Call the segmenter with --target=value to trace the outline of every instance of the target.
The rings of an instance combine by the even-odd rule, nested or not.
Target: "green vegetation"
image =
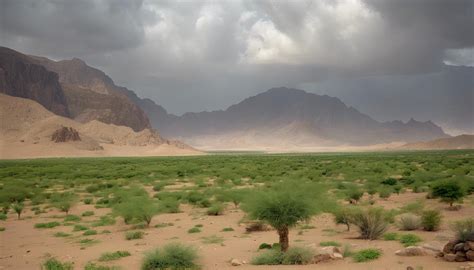
[[[130,231],[125,233],[125,239],[128,240],[142,239],[144,235],[144,232],[140,231]]]
[[[311,249],[302,247],[290,247],[285,253],[277,248],[273,248],[267,251],[265,251],[255,257],[251,260],[251,264],[258,265],[278,265],[282,264],[287,265],[295,265],[308,264],[312,260],[314,253]]]
[[[99,261],[108,261],[117,260],[121,258],[126,257],[132,255],[127,251],[117,251],[113,252],[108,252],[101,254],[100,258],[99,256]]]
[[[410,246],[414,246],[415,245],[421,241],[423,240],[418,236],[414,234],[403,234],[405,235],[401,235],[399,238],[400,243],[406,247]]]
[[[24,208],[24,204],[21,202],[16,202],[12,204],[11,207],[17,215],[17,218],[20,219],[21,214]]]
[[[417,230],[421,225],[421,218],[418,216],[414,214],[410,213],[405,213],[399,216],[398,224],[397,224],[400,230],[404,231],[408,231]]]
[[[442,218],[441,213],[437,210],[425,210],[427,211],[423,211],[421,218],[421,224],[424,230],[429,231],[437,231],[441,223]]]
[[[194,227],[190,229],[189,228],[188,233],[197,233],[201,232],[201,229],[198,227]]]
[[[168,270],[193,269],[200,269],[200,266],[196,262],[198,258],[197,251],[192,247],[177,243],[166,244],[163,248],[159,248],[145,255],[145,257],[142,263],[141,270],[163,270],[170,269]]]
[[[379,208],[369,208],[369,209],[358,211],[354,214],[352,222],[359,230],[361,239],[368,239],[373,240],[377,239],[384,234],[388,227],[388,223],[386,220],[386,216],[383,209]]]
[[[474,218],[470,218],[462,220],[456,222],[452,225],[452,229],[454,232],[457,240],[462,241],[474,241]]]
[[[97,265],[97,264],[90,262],[88,263],[87,263],[84,269],[85,270],[117,270],[121,269],[120,267],[112,266]]]
[[[94,212],[92,211],[86,211],[82,213],[81,216],[86,217],[95,215],[94,214]]]
[[[393,241],[398,240],[399,236],[397,233],[393,232],[391,233],[386,233],[383,235],[383,239],[386,241]]]
[[[356,252],[352,255],[355,262],[365,262],[377,259],[382,255],[382,252],[381,251],[377,249],[373,249],[369,248],[370,249],[364,249]]]
[[[338,242],[332,241],[323,241],[325,242],[320,242],[320,244],[319,245],[323,247],[330,246],[339,247],[342,245]]]
[[[55,222],[41,223],[37,223],[33,226],[36,228],[52,228],[62,225],[58,222],[53,221]]]
[[[431,193],[434,198],[439,198],[443,202],[449,203],[450,207],[452,207],[453,203],[462,201],[462,199],[465,195],[464,191],[463,191],[461,186],[458,183],[451,180],[447,180],[436,184],[432,187]]]
[[[44,270],[73,270],[73,264],[69,262],[62,262],[54,258],[49,258],[41,265],[41,269]]]
[[[153,217],[159,212],[159,208],[152,199],[148,197],[145,190],[138,188],[130,188],[130,190],[122,191],[116,194],[117,202],[113,209],[115,214],[122,216],[126,224],[130,224],[132,222],[145,222],[148,227],[151,222]]]

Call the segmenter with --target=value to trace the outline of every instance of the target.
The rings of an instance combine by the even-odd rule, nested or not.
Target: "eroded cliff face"
[[[13,50],[4,47],[0,47],[0,93],[4,93],[13,96],[31,99],[36,101],[52,112],[58,115],[69,117],[70,115],[65,95],[60,84],[56,73],[48,70],[43,66],[36,63],[28,57]]]

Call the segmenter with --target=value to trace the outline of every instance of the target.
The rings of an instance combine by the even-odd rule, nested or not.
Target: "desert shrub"
[[[56,237],[68,237],[72,235],[64,232],[57,232],[53,235]]]
[[[122,216],[126,224],[130,224],[132,221],[141,222],[145,222],[148,226],[151,222],[153,217],[159,212],[159,208],[157,206],[154,201],[147,196],[133,196],[129,197],[125,197],[118,203],[114,206],[113,211],[116,215]]]
[[[425,205],[423,201],[419,200],[417,200],[417,201],[405,204],[400,210],[405,213],[409,213],[420,214],[423,212]]]
[[[334,241],[323,241],[325,242],[320,242],[319,245],[323,247],[332,246],[336,247],[340,247],[342,245],[338,242]]]
[[[130,231],[125,233],[125,239],[127,240],[131,240],[142,239],[144,235],[144,232],[140,231]]]
[[[405,213],[400,215],[397,224],[400,230],[405,231],[409,231],[418,229],[421,225],[421,218],[418,216],[411,213]]]
[[[391,188],[383,188],[379,189],[379,196],[380,198],[385,199],[389,198],[392,192]]]
[[[76,224],[75,226],[74,224],[73,231],[84,231],[90,229],[87,226],[79,224]]]
[[[0,213],[0,220],[6,221],[5,220],[7,219],[7,215],[3,213]]]
[[[220,236],[214,235],[209,235],[211,236],[203,237],[202,238],[202,243],[207,244],[222,244],[224,240],[224,238]]]
[[[91,198],[84,198],[83,202],[85,203],[83,204],[89,205],[93,203],[93,199]]]
[[[5,227],[1,227],[0,225],[0,231],[5,231],[7,229]]]
[[[350,189],[346,192],[346,199],[350,202],[354,201],[357,202],[361,199],[364,193],[364,192],[355,187]]]
[[[382,255],[382,252],[380,250],[376,249],[368,248],[370,249],[365,249],[358,251],[353,254],[353,258],[355,262],[365,262],[377,259]]]
[[[74,193],[68,192],[65,192],[61,193],[56,193],[51,196],[51,201],[54,207],[55,207],[61,211],[65,212],[67,214],[69,213],[70,209],[74,206],[77,201],[77,197]]]
[[[381,184],[386,185],[392,186],[396,185],[398,181],[396,179],[392,178],[388,178],[386,179],[381,181]]]
[[[420,237],[414,234],[404,234],[399,237],[399,239],[400,243],[404,245],[406,247],[415,245],[422,240]]]
[[[100,215],[99,220],[93,221],[91,224],[91,226],[96,227],[105,226],[114,225],[116,222],[115,218],[111,216],[107,215],[103,216],[101,216]]]
[[[235,230],[231,227],[225,227],[227,228],[223,228],[222,231],[225,232],[230,232]]]
[[[122,268],[114,266],[109,266],[99,265],[92,262],[90,262],[85,265],[84,270],[119,270]]]
[[[64,218],[64,222],[76,222],[81,220],[81,218],[79,216],[75,215],[68,215]]]
[[[288,249],[286,253],[284,254],[282,264],[287,265],[302,265],[310,263],[314,255],[314,251],[309,248],[303,247],[299,247],[295,246]]]
[[[252,258],[251,263],[251,264],[256,265],[277,265],[282,264],[283,260],[284,253],[279,250],[275,249],[271,249],[269,250],[264,252]]]
[[[41,265],[41,269],[44,270],[73,270],[73,264],[69,262],[62,262],[54,258],[49,258]]]
[[[218,215],[222,215],[224,211],[225,205],[221,203],[216,203],[212,205],[211,206],[207,211],[208,216],[209,215],[213,215],[217,216]]]
[[[86,211],[81,214],[83,217],[93,216],[95,213],[92,211]]]
[[[142,263],[141,270],[165,270],[196,269],[200,269],[200,266],[196,262],[198,258],[197,252],[194,248],[190,246],[186,246],[182,244],[174,243],[166,244],[163,248],[159,248],[145,255],[145,257]]]
[[[60,224],[60,223],[55,221],[54,222],[42,223],[37,223],[33,226],[36,228],[53,228],[61,225]]]
[[[393,232],[391,233],[386,233],[383,235],[383,239],[386,241],[393,241],[398,240],[399,236],[397,233]]]
[[[160,201],[160,212],[167,213],[179,213],[180,211],[180,201],[174,198],[170,198],[167,198]]]
[[[463,242],[468,241],[474,241],[474,218],[469,218],[467,219],[466,219],[454,222],[452,226],[452,230],[454,231],[456,239]]]
[[[97,231],[95,230],[88,230],[84,231],[83,235],[85,236],[96,235],[97,235]]]
[[[334,220],[336,224],[343,224],[347,226],[347,231],[350,231],[350,225],[354,216],[354,215],[357,210],[357,208],[349,207],[340,207],[335,211],[333,212],[334,218]]]
[[[462,199],[465,195],[462,189],[462,188],[457,182],[453,181],[444,181],[434,185],[431,190],[431,195],[435,198],[439,198],[443,202],[449,203],[450,207],[452,207],[453,203],[462,201]]]
[[[352,222],[358,228],[360,233],[360,237],[364,239],[368,239],[372,240],[377,239],[384,234],[388,227],[388,223],[387,222],[384,214],[384,210],[380,208],[371,208],[361,211],[355,212]]]
[[[435,231],[439,229],[441,223],[442,217],[440,211],[436,210],[425,210],[427,211],[423,211],[421,218],[421,225],[425,231]]]
[[[201,229],[198,227],[194,227],[190,229],[189,228],[188,233],[197,233],[201,232]]]
[[[121,258],[126,257],[132,255],[127,251],[117,251],[113,252],[108,252],[101,254],[100,258],[99,256],[99,261],[108,261],[117,260]]]
[[[158,183],[153,186],[153,190],[155,191],[159,191],[163,189],[166,185],[167,184],[163,182],[159,182],[161,183]]]
[[[17,218],[20,219],[21,214],[24,208],[24,204],[21,202],[16,202],[12,204],[11,207],[17,215]]]
[[[263,249],[271,249],[272,247],[272,245],[267,243],[263,243],[261,244],[260,244],[258,249],[260,250]]]

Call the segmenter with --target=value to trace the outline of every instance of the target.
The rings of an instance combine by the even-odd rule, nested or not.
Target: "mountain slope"
[[[455,149],[474,149],[474,135],[469,135],[465,134],[449,138],[444,138],[423,142],[418,142],[406,144],[400,147],[402,149],[427,150],[432,150]]]
[[[148,129],[137,132],[128,127],[102,123],[96,120],[85,123],[81,123],[74,120],[53,114],[38,103],[32,100],[0,94],[0,158],[15,158],[67,156],[125,156],[168,155],[180,155],[199,154],[199,151],[177,141],[167,140],[163,138],[155,131]],[[71,128],[77,130],[80,140],[56,143],[52,139],[52,135],[63,127]]]
[[[345,104],[337,98],[308,93],[302,90],[283,88],[274,88],[265,92],[246,99],[224,111],[219,111],[195,113],[187,113],[179,117],[173,116],[168,118],[157,126],[165,136],[178,138],[196,146],[212,147],[218,144],[220,148],[240,146],[251,147],[256,145],[271,146],[325,146],[348,145],[368,145],[388,143],[396,141],[411,142],[448,136],[442,129],[431,122],[419,122],[412,119],[406,123],[399,121],[381,123]],[[165,114],[161,112],[163,119]]]
[[[0,47],[0,93],[4,93],[13,96],[27,98],[37,101],[47,109],[59,115],[66,116],[70,115],[65,97],[56,73],[49,71],[44,67],[36,63],[29,57],[10,49],[4,47]]]

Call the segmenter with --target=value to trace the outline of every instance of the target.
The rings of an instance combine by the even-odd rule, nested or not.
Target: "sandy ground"
[[[124,237],[124,232],[132,226],[126,225],[119,218],[115,225],[95,228],[100,232],[105,229],[110,230],[111,234],[101,234],[93,236],[82,236],[82,232],[72,232],[72,226],[61,226],[51,229],[34,229],[34,223],[63,220],[51,216],[62,214],[52,209],[47,213],[36,216],[30,211],[26,211],[21,220],[17,220],[14,214],[10,213],[7,221],[0,221],[0,226],[5,227],[6,231],[0,232],[0,269],[38,269],[46,254],[50,254],[63,261],[71,261],[75,263],[75,269],[82,269],[88,261],[96,261],[102,253],[123,250],[128,251],[133,255],[104,264],[120,266],[124,269],[139,269],[144,253],[166,243],[175,241],[193,245],[198,248],[200,258],[199,263],[206,269],[228,269],[237,268],[230,265],[229,261],[233,258],[248,262],[257,252],[258,247],[262,242],[272,243],[277,241],[277,235],[274,231],[245,233],[245,226],[238,223],[245,214],[229,204],[224,216],[206,216],[204,210],[186,205],[181,205],[182,213],[172,214],[161,214],[153,219],[151,227],[145,230],[146,234],[143,239],[127,241]],[[299,228],[293,229],[290,234],[290,245],[307,245],[317,247],[321,241],[337,241],[343,244],[351,244],[354,250],[370,247],[383,249],[383,255],[380,259],[365,263],[354,263],[350,258],[313,265],[297,266],[255,266],[247,264],[237,267],[239,269],[350,269],[356,270],[377,269],[406,269],[407,265],[419,269],[457,269],[461,266],[468,266],[470,263],[449,263],[430,255],[418,257],[402,257],[394,255],[395,251],[402,248],[400,242],[379,240],[371,241],[356,239],[357,235],[356,231],[346,232],[344,226],[335,226],[330,215],[324,214],[313,218],[309,223],[316,228],[304,230],[303,235],[298,235]],[[444,223],[440,231],[435,232],[413,231],[423,239],[423,243],[442,245],[453,235],[449,229],[449,222],[468,217],[474,217],[474,198],[469,198],[459,211],[448,211],[444,205],[432,200],[427,201],[428,206],[441,209],[444,216]],[[423,198],[425,194],[406,193],[399,195],[394,195],[387,200],[381,200],[376,203],[388,209],[399,207],[410,201]],[[79,215],[86,210],[95,211],[95,216],[83,218],[80,223],[85,223],[109,212],[111,209],[95,209],[93,205],[85,205],[81,203],[72,208],[71,214]],[[223,244],[204,244],[201,238],[211,235],[223,236],[224,240]],[[81,245],[77,241],[84,238],[97,239],[101,242],[81,249]],[[202,233],[188,234],[187,230],[198,224],[203,224]],[[72,237],[60,238],[52,236],[56,232],[73,233]],[[159,223],[173,223],[173,226],[161,228],[152,227]],[[221,232],[224,227],[232,227],[236,231],[228,232]],[[393,226],[389,231],[398,231]]]

